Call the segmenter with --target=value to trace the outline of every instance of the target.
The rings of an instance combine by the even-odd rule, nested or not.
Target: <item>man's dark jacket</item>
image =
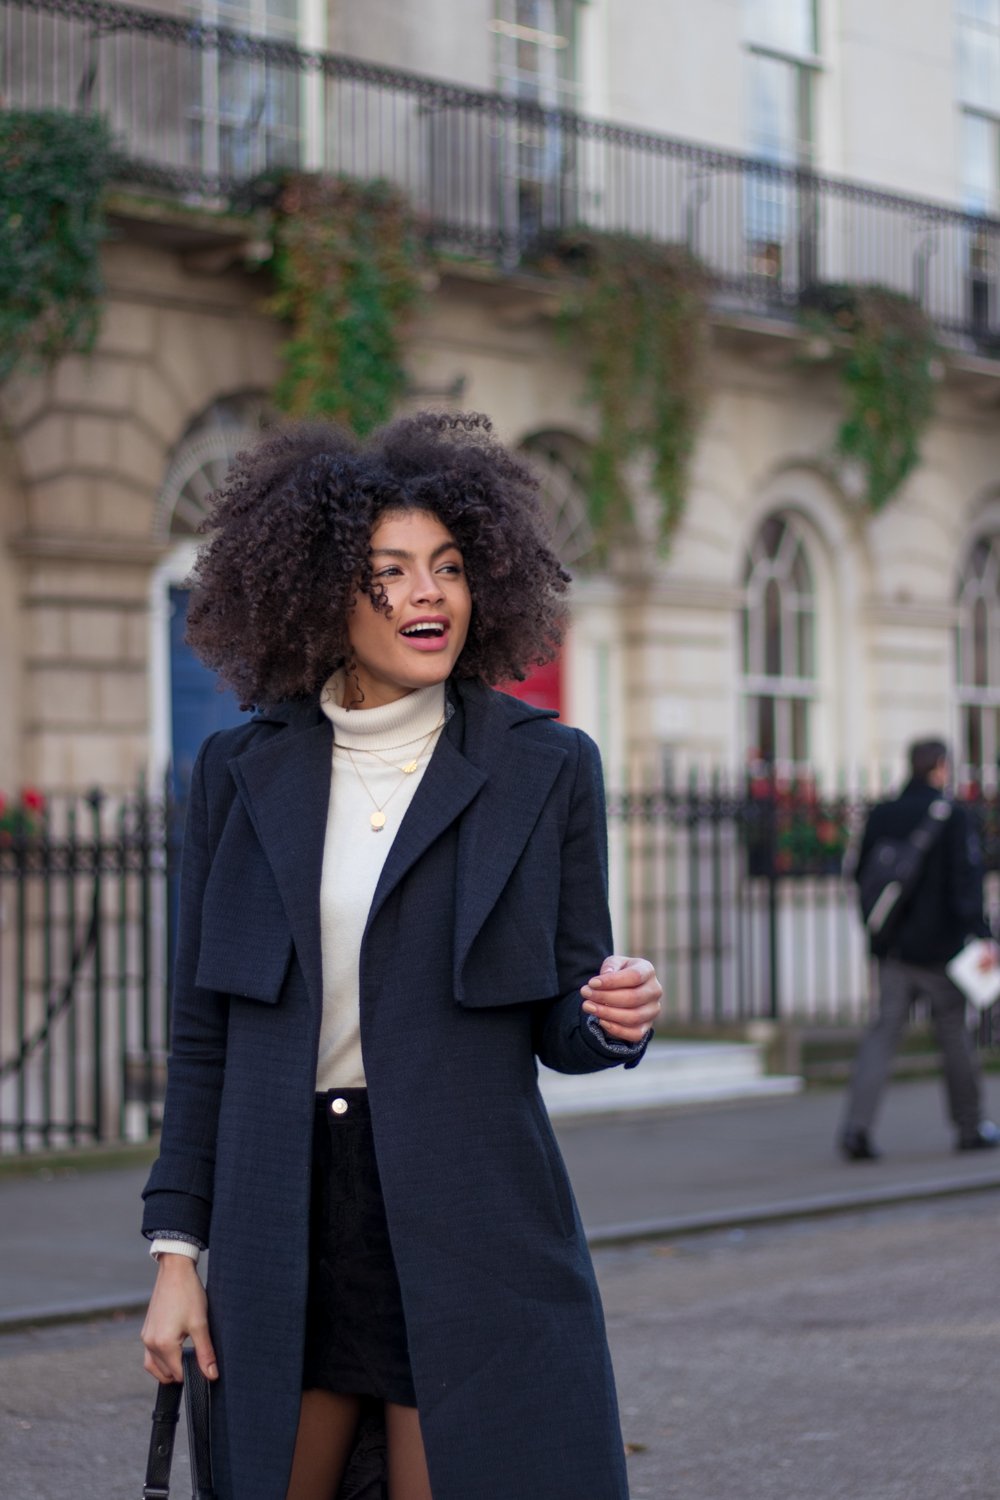
[[[983,915],[983,870],[980,838],[972,814],[958,802],[926,858],[918,884],[886,946],[873,940],[873,952],[917,965],[944,966],[972,936],[987,936],[989,930]],[[922,780],[911,780],[896,799],[875,806],[866,825],[856,870],[858,879],[876,843],[883,838],[906,839],[921,823],[940,792]]]

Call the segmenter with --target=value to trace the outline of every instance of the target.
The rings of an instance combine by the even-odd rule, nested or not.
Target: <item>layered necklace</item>
[[[369,817],[369,824],[372,831],[378,833],[385,828],[387,820],[385,809],[409,777],[416,773],[420,762],[432,739],[444,725],[443,717],[422,739],[417,753],[402,766],[373,749],[362,750],[358,753],[372,755],[383,764],[392,767],[401,773],[400,779],[387,795],[379,802],[358,766],[353,749],[346,745],[339,747],[345,751],[361,785],[372,803],[373,809]],[[416,741],[409,741],[396,748],[401,748]]]

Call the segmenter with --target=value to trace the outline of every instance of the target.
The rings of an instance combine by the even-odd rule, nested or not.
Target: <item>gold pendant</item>
[[[386,816],[384,812],[380,810],[376,810],[370,816],[370,825],[373,831],[378,832],[382,830],[386,823]]]
[[[418,763],[416,759],[413,759],[401,768],[402,772],[407,775],[412,774],[418,769]]]

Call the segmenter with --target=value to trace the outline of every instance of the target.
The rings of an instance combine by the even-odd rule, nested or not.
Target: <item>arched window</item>
[[[243,394],[219,399],[192,422],[173,452],[157,502],[154,529],[157,538],[194,536],[207,513],[209,497],[220,485],[238,452],[254,443],[273,416],[265,398],[255,394]]]
[[[979,538],[972,548],[960,581],[956,679],[959,715],[961,778],[996,785],[1000,763],[1000,537]]]
[[[762,523],[746,559],[744,573],[745,600],[742,615],[742,665],[746,742],[750,758],[784,766],[805,766],[811,756],[810,719],[816,692],[816,612],[813,580],[805,546],[792,518],[774,513]]]
[[[541,507],[547,521],[554,551],[565,566],[574,571],[585,571],[594,540],[586,499],[586,483],[589,464],[589,455],[586,445],[572,434],[558,431],[546,431],[529,436],[521,443],[521,451],[529,460],[539,479]]]

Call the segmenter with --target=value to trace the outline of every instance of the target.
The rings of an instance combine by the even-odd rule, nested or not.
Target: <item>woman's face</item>
[[[433,513],[421,510],[383,512],[371,535],[371,560],[374,583],[380,586],[389,604],[388,614],[374,608],[366,594],[356,595],[348,615],[347,631],[354,672],[347,682],[347,706],[374,707],[390,703],[419,688],[442,682],[450,675],[467,639],[472,603],[461,553],[451,534]],[[355,702],[355,673],[363,695],[360,706]]]

